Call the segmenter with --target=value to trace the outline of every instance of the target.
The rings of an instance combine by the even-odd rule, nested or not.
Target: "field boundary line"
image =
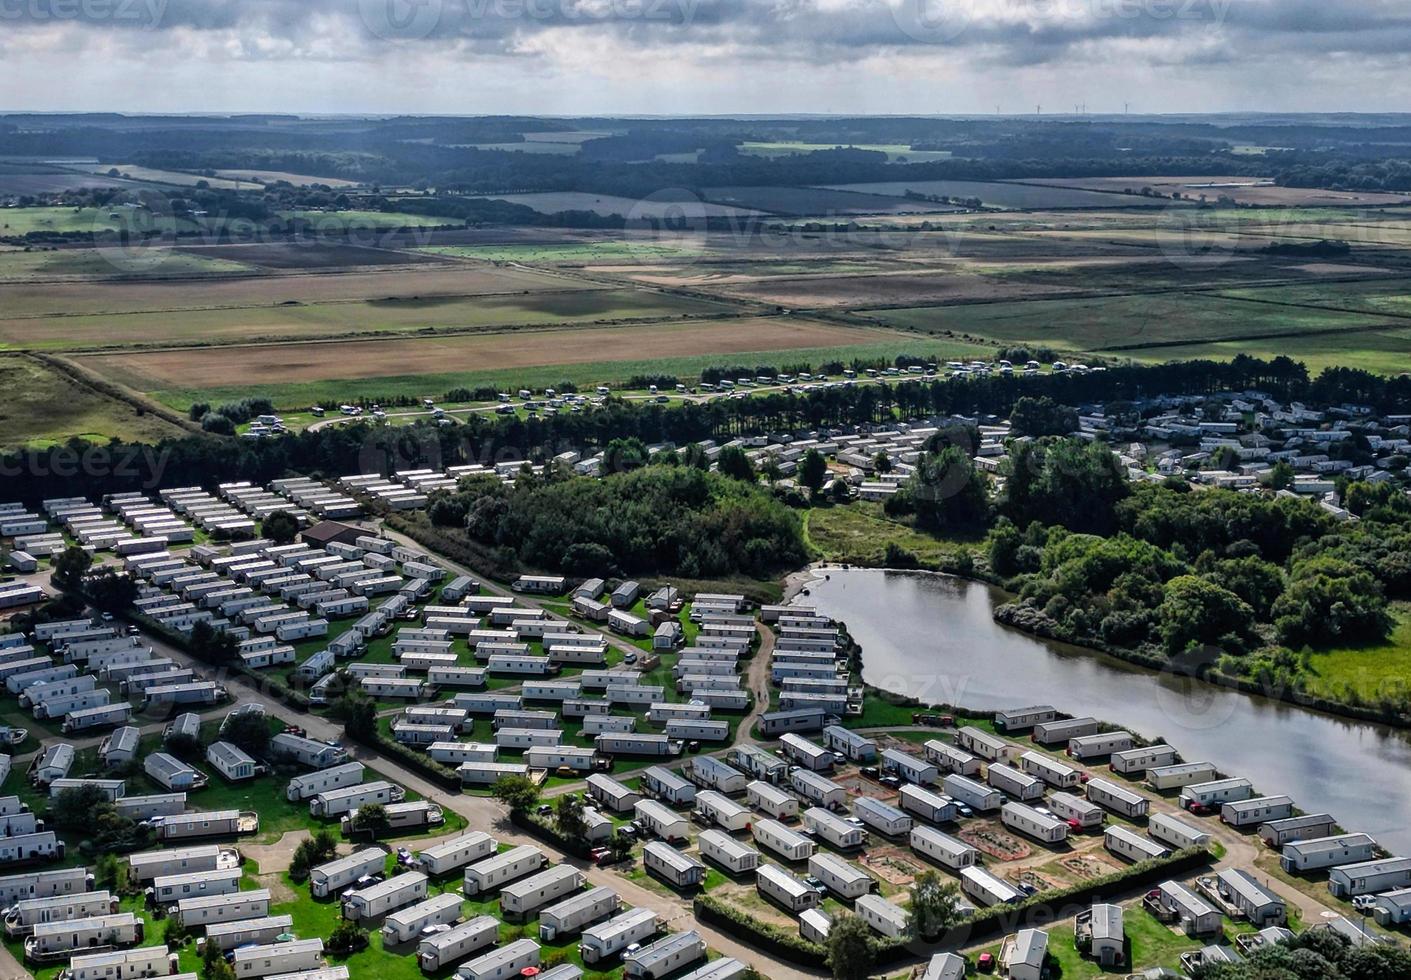
[[[76,384],[88,389],[103,397],[123,402],[140,412],[151,414],[188,432],[197,433],[203,431],[190,418],[177,412],[154,399],[118,384],[88,369],[63,358],[34,351],[16,351],[17,356],[25,357],[61,374]]]

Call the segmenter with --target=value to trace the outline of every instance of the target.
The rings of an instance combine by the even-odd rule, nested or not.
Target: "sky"
[[[1411,0],[0,0],[0,109],[45,111],[537,114],[544,115],[810,113],[895,114],[1114,112],[1333,111],[1387,112],[1411,109]]]

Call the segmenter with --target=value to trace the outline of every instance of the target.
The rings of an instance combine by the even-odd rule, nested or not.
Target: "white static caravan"
[[[467,761],[460,764],[456,770],[464,786],[485,786],[492,785],[500,779],[507,776],[529,776],[529,767],[523,763],[479,762]]]
[[[798,815],[798,799],[773,785],[762,780],[753,780],[746,786],[746,799],[750,806],[771,818],[777,820],[790,819]]]
[[[702,857],[711,860],[732,874],[741,875],[759,866],[760,856],[758,851],[738,841],[722,831],[711,829],[699,833],[697,840]]]
[[[706,957],[708,947],[699,932],[693,930],[671,935],[637,951],[624,954],[624,977],[630,980],[658,980]]]
[[[1045,785],[1040,779],[1007,765],[997,763],[993,763],[988,767],[986,779],[989,785],[1021,801],[1041,799],[1045,791]]]
[[[656,933],[659,925],[659,918],[656,912],[647,907],[637,907],[617,915],[605,922],[584,930],[579,945],[579,952],[586,964],[596,964],[625,950],[629,945],[643,941]]]
[[[1286,796],[1278,795],[1229,802],[1222,805],[1221,812],[1221,821],[1231,827],[1247,827],[1272,820],[1285,819],[1293,816],[1294,805],[1292,799]]]
[[[1020,768],[1027,775],[1038,778],[1048,785],[1058,789],[1076,788],[1081,782],[1081,775],[1080,771],[1041,753],[1029,751],[1020,756]]]
[[[1282,925],[1286,919],[1286,904],[1283,899],[1259,882],[1247,871],[1235,867],[1218,871],[1215,876],[1214,888],[1216,893],[1248,921],[1260,928],[1272,925]]]
[[[416,858],[417,867],[429,875],[442,876],[495,853],[498,847],[498,840],[481,831],[471,831],[459,836],[435,844],[420,852]]]
[[[743,792],[747,786],[748,776],[724,762],[711,756],[697,756],[687,760],[683,767],[683,773],[696,784],[728,794]]]
[[[218,944],[222,949],[233,949],[239,946],[275,943],[280,935],[292,932],[292,915],[275,915],[210,924],[206,928],[206,942]]]
[[[502,914],[522,919],[532,916],[540,908],[581,889],[586,880],[582,871],[569,865],[557,865],[505,886],[501,892],[500,905]]]
[[[1057,713],[1052,705],[1035,705],[1018,708],[1001,710],[995,713],[994,721],[996,729],[1007,734],[1031,729],[1039,724],[1055,720]]]
[[[785,756],[804,768],[815,772],[830,771],[836,762],[832,752],[804,737],[793,733],[785,733],[780,740],[780,748]]]
[[[773,820],[765,819],[754,823],[751,829],[754,840],[761,846],[791,861],[804,861],[816,851],[816,844],[808,838]]]
[[[323,966],[323,940],[316,938],[257,946],[242,947],[235,950],[232,965],[237,978],[263,977],[316,969]]]
[[[1211,762],[1196,762],[1154,767],[1146,771],[1146,781],[1152,788],[1163,792],[1180,789],[1190,785],[1214,781],[1218,779],[1219,773],[1217,769]]]
[[[935,764],[899,750],[888,748],[881,753],[881,767],[883,771],[897,776],[907,782],[927,786],[934,785],[940,778],[940,770]]]
[[[222,810],[218,811],[199,811],[162,817],[156,827],[159,840],[169,841],[208,836],[222,836],[253,833],[258,832],[259,816],[254,811]]]
[[[656,800],[646,799],[635,803],[634,810],[636,820],[652,834],[664,841],[673,842],[687,840],[689,833],[689,823],[685,818]]]
[[[1016,802],[1008,802],[1001,807],[1001,821],[1007,827],[1049,844],[1057,844],[1066,840],[1069,828],[1065,821],[1042,813],[1032,807]]]
[[[943,789],[945,794],[979,812],[986,812],[996,810],[1004,803],[1004,795],[998,790],[984,785],[964,776],[949,774],[943,779]]]
[[[0,863],[41,860],[61,857],[64,853],[65,845],[53,831],[43,831],[0,838]]]
[[[921,855],[925,855],[936,863],[953,871],[958,871],[965,867],[971,867],[979,863],[979,850],[958,839],[927,826],[921,826],[913,829],[910,841],[913,850]]]
[[[46,898],[84,893],[92,886],[92,879],[85,867],[22,873],[0,877],[0,907],[7,907],[21,900]]]
[[[678,889],[697,887],[704,881],[707,870],[704,864],[669,844],[658,841],[652,841],[647,843],[643,849],[643,865],[646,870]]]
[[[853,762],[865,764],[875,761],[879,756],[875,741],[839,725],[825,727],[822,734],[825,746],[832,751],[840,753]]]
[[[552,942],[560,937],[581,931],[585,927],[603,920],[617,913],[621,907],[621,900],[616,891],[606,886],[598,886],[541,909],[539,913],[539,937],[541,942]]]
[[[417,961],[424,972],[435,972],[498,941],[500,922],[494,916],[482,915],[455,926],[451,929],[422,939],[417,945]]]
[[[271,893],[267,888],[258,890],[236,891],[222,895],[208,895],[181,899],[177,904],[176,920],[184,927],[193,928],[215,922],[224,922],[268,916]]]
[[[345,895],[342,900],[342,914],[344,918],[354,921],[377,918],[425,899],[428,893],[428,877],[420,872],[407,872]]]
[[[22,900],[9,909],[5,919],[6,935],[12,937],[28,935],[36,925],[69,921],[117,913],[117,899],[106,890],[92,892],[60,895]]]
[[[1007,741],[973,726],[964,726],[956,731],[955,738],[958,747],[988,762],[1003,762],[1018,754],[1018,747]]]
[[[1150,816],[1147,831],[1152,838],[1178,850],[1195,847],[1205,847],[1211,839],[1211,835],[1169,814],[1163,813],[1155,813]]]
[[[525,971],[538,968],[541,961],[541,948],[537,942],[529,939],[520,939],[481,955],[461,965],[456,974],[457,980],[505,980],[524,975]]]
[[[1222,929],[1222,914],[1180,882],[1166,881],[1157,887],[1157,900],[1161,906],[1173,914],[1185,933],[1192,937],[1214,934]]]
[[[900,938],[907,933],[910,915],[904,909],[876,894],[866,894],[857,899],[854,905],[854,913],[865,922],[875,931],[888,938]]]
[[[958,811],[956,803],[950,799],[923,787],[910,784],[901,787],[898,802],[901,809],[917,815],[933,823],[955,822]]]
[[[501,853],[496,854],[468,866],[464,874],[464,891],[467,896],[473,897],[498,888],[541,869],[548,860],[541,849],[533,845],[519,845]]]
[[[385,805],[402,801],[406,795],[403,789],[385,781],[379,780],[318,793],[310,799],[310,815],[321,817],[334,817],[353,812],[367,804]]]
[[[696,789],[693,784],[671,771],[660,766],[652,766],[643,771],[640,784],[644,790],[659,798],[677,806],[688,806],[694,803],[696,796]]]
[[[1329,872],[1328,888],[1335,897],[1346,898],[1404,888],[1411,886],[1411,858],[1399,857],[1385,858],[1335,867]]]
[[[305,800],[324,792],[359,785],[364,777],[365,768],[361,762],[349,762],[344,764],[293,777],[286,788],[286,798],[291,801]]]
[[[696,803],[696,812],[705,819],[729,832],[739,832],[748,829],[753,814],[749,808],[714,790],[706,790],[698,793]]]
[[[387,916],[381,929],[384,946],[407,942],[417,937],[425,927],[455,923],[459,918],[463,897],[456,893],[444,893],[426,899],[408,908],[402,909]]]
[[[920,980],[965,980],[967,968],[967,961],[959,954],[947,952],[934,954],[930,959],[925,970],[921,975]]]
[[[68,980],[128,980],[141,977],[167,976],[176,974],[178,957],[164,945],[72,956],[65,974]],[[183,978],[173,976],[173,980],[183,980]]]
[[[972,865],[963,868],[958,872],[962,892],[987,907],[1008,903],[1016,903],[1024,899],[1024,893],[982,867]]]
[[[848,796],[846,788],[812,771],[800,768],[790,775],[790,784],[792,789],[806,800],[829,809],[840,809],[846,806]]]
[[[1275,848],[1280,848],[1292,842],[1333,836],[1337,828],[1336,821],[1329,813],[1306,814],[1281,820],[1267,822],[1258,828],[1258,834],[1268,846]]]
[[[157,876],[153,881],[150,892],[153,901],[160,905],[169,905],[185,898],[213,895],[224,895],[239,891],[242,875],[240,867],[235,868]]]
[[[855,899],[872,891],[876,885],[874,879],[860,868],[836,856],[825,853],[818,853],[809,858],[808,867],[809,873],[820,880],[829,890],[845,899]]]
[[[620,814],[632,811],[636,803],[642,799],[641,794],[608,775],[600,773],[595,773],[587,778],[587,788],[589,793],[599,804],[616,813]]]
[[[1116,752],[1124,751],[1133,747],[1134,741],[1132,734],[1124,731],[1091,734],[1073,738],[1069,740],[1067,752],[1072,758],[1082,761],[1109,756]]]
[[[1197,783],[1185,786],[1180,793],[1179,802],[1182,807],[1192,812],[1203,813],[1229,802],[1250,799],[1254,794],[1252,783],[1246,778],[1232,778],[1202,783]]]
[[[1375,857],[1376,841],[1365,833],[1352,833],[1307,840],[1292,841],[1282,848],[1280,863],[1284,870],[1291,873],[1302,873],[1370,861]]]
[[[1042,745],[1067,744],[1072,738],[1095,734],[1098,730],[1098,722],[1092,716],[1067,719],[1056,719],[1035,725],[1032,735],[1033,741]]]
[[[821,908],[807,909],[799,915],[799,931],[802,938],[825,946],[833,921]]]
[[[1143,836],[1128,828],[1120,826],[1114,826],[1107,829],[1104,835],[1104,845],[1111,852],[1131,861],[1136,862],[1163,857],[1170,852],[1168,848],[1154,840]]]
[[[852,815],[871,828],[889,836],[898,837],[910,833],[914,825],[913,816],[898,808],[871,797],[859,797],[853,801]]]
[[[1086,795],[1088,800],[1129,819],[1135,819],[1146,816],[1149,810],[1149,801],[1144,797],[1114,782],[1099,778],[1093,778],[1086,784]]]
[[[680,741],[671,739],[663,734],[649,733],[611,732],[597,735],[594,740],[595,749],[602,754],[612,756],[620,755],[652,757],[670,757],[680,753],[682,746]]]
[[[348,856],[314,867],[310,873],[310,891],[315,898],[324,898],[334,894],[365,876],[383,871],[388,854],[379,848],[367,847]]]
[[[766,864],[758,867],[756,871],[756,887],[759,894],[779,905],[795,915],[806,909],[817,907],[822,899],[817,891],[800,879],[778,865]]]
[[[1148,746],[1133,748],[1112,753],[1109,765],[1112,771],[1126,775],[1145,772],[1154,768],[1177,764],[1178,754],[1174,747],[1163,743]]]
[[[240,855],[232,849],[215,844],[183,848],[154,850],[128,855],[130,877],[139,883],[152,880],[159,876],[208,871],[238,867]]]
[[[862,828],[830,811],[819,807],[812,807],[805,811],[802,818],[803,825],[817,837],[837,849],[844,850],[859,848],[866,842],[867,834]]]

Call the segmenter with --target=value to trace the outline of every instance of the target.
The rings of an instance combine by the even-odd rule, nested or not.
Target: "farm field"
[[[216,171],[217,176],[245,183],[252,181],[264,183],[280,181],[285,181],[297,186],[313,184],[321,184],[335,188],[353,187],[358,186],[358,182],[341,178],[304,175],[281,171],[238,169],[222,169]]]
[[[1349,367],[1380,374],[1400,374],[1411,370],[1411,326],[1392,326],[1348,334],[1335,332],[1252,340],[1215,341],[1123,352],[1125,356],[1144,361],[1161,361],[1197,358],[1228,360],[1240,354],[1264,358],[1286,356],[1304,363],[1312,376],[1329,367]]]
[[[173,247],[176,252],[202,258],[234,261],[254,267],[276,271],[288,271],[375,266],[428,264],[443,261],[437,257],[383,247],[307,238],[292,242],[239,243],[195,246],[185,245]]]
[[[182,434],[183,430],[151,414],[138,416],[132,407],[85,386],[46,366],[21,356],[0,356],[0,388],[7,392],[0,412],[0,447],[51,445],[77,435],[101,445],[114,438],[130,441],[154,442]]]
[[[397,333],[476,330],[493,327],[652,319],[676,316],[713,316],[733,312],[733,307],[709,301],[624,290],[599,290],[531,292],[492,296],[451,295],[343,301],[336,299],[307,303],[291,300],[274,306],[106,313],[0,320],[0,343],[41,350],[224,343],[293,338],[327,338],[369,333]],[[258,280],[256,290],[270,281]]]
[[[702,193],[707,200],[718,204],[788,215],[863,214],[885,214],[897,212],[948,213],[959,209],[952,206],[905,199],[897,200],[899,196],[860,193],[850,188],[771,187],[716,187],[704,189]]]
[[[639,200],[630,198],[581,192],[549,192],[502,195],[487,195],[488,199],[499,200],[526,206],[545,215],[566,211],[585,211],[604,216],[616,215],[643,218],[683,215],[690,217],[718,217],[760,213],[755,211],[715,203],[702,203],[683,191],[684,198]]]
[[[312,211],[295,211],[283,212],[282,216],[288,219],[296,219],[306,222],[316,234],[336,234],[353,230],[372,230],[425,227],[429,228],[462,224],[451,218],[394,212],[349,210],[334,212]]]
[[[1229,197],[1242,204],[1266,206],[1375,206],[1411,203],[1411,198],[1393,193],[1336,191],[1313,188],[1280,187],[1246,176],[1136,176],[1130,177],[1042,178],[1025,179],[1016,183],[1123,193],[1130,191],[1139,194],[1144,187],[1167,196],[1174,192],[1190,197]]]
[[[909,191],[925,195],[967,198],[978,198],[985,206],[1005,208],[1040,209],[1055,208],[1140,208],[1182,206],[1176,202],[1144,199],[1136,197],[1130,199],[1125,195],[1060,187],[1046,187],[996,181],[938,180],[920,180],[829,185],[830,189],[888,196],[902,197]]]
[[[907,309],[863,311],[862,315],[888,326],[986,339],[998,343],[1035,343],[1068,350],[1130,353],[1148,347],[1161,360],[1195,355],[1178,354],[1180,341],[1246,341],[1251,338],[1277,336],[1280,349],[1300,334],[1315,331],[1347,333],[1340,342],[1345,350],[1360,342],[1361,333],[1383,325],[1386,320],[1372,315],[1302,307],[1283,307],[1200,293],[1165,293],[1146,295],[1117,296]]]
[[[664,260],[692,256],[697,251],[688,244],[674,245],[667,241],[644,240],[636,241],[618,239],[572,243],[514,244],[471,246],[430,246],[421,250],[429,254],[497,262],[555,265],[560,264],[578,265],[605,262]]]
[[[55,172],[27,172],[0,170],[0,195],[29,195],[48,194],[91,189],[129,188],[139,186],[135,183],[96,174],[91,175]]]
[[[566,329],[522,330],[507,333],[328,344],[287,344],[243,348],[237,360],[228,350],[199,349],[82,356],[80,363],[120,383],[151,393],[162,402],[182,408],[197,400],[267,394],[281,407],[295,408],[322,399],[436,394],[460,386],[552,385],[566,379],[582,385],[618,381],[641,372],[673,372],[690,376],[709,366],[735,361],[756,364],[820,363],[832,359],[891,357],[907,352],[941,357],[978,355],[979,345],[912,337],[892,331],[849,327],[778,317]]]
[[[92,249],[0,250],[0,283],[67,280],[103,280],[150,277],[152,272],[144,265],[133,269],[114,263],[101,251]],[[164,279],[192,278],[250,273],[254,268],[238,261],[203,256],[178,249],[152,249],[152,264]]]
[[[814,308],[863,306],[877,304],[940,303],[986,301],[1026,297],[1052,296],[1075,291],[1074,287],[1055,284],[1041,284],[972,275],[949,270],[902,271],[876,275],[844,275],[832,271],[801,277],[774,277],[742,282],[731,282],[714,288],[723,295],[792,307]]]
[[[739,151],[742,155],[772,157],[832,150],[845,145],[837,144],[798,142],[766,142],[748,141],[740,144]],[[886,153],[890,162],[920,163],[951,159],[953,155],[950,151],[914,150],[907,144],[846,144],[844,148]]]
[[[162,184],[181,187],[194,187],[202,183],[214,189],[235,190],[245,186],[236,181],[180,171],[153,168],[131,164],[113,164],[103,163],[89,165],[79,168],[90,171],[96,175],[108,175],[110,170],[117,170],[121,177],[132,181]]]
[[[1411,318],[1411,280],[1399,279],[1352,283],[1314,284],[1285,286],[1276,290],[1252,288],[1223,291],[1220,295],[1238,299],[1256,300],[1298,306],[1321,307],[1331,309],[1352,310],[1389,316]]]
[[[189,220],[152,219],[150,213],[136,210],[120,212],[99,208],[33,207],[0,210],[0,238],[23,236],[34,232],[74,232],[83,233],[122,230],[120,229],[149,230],[156,228],[161,230],[198,231],[200,226]]]
[[[416,301],[484,295],[533,293],[592,288],[592,284],[536,272],[463,263],[437,263],[415,268],[333,273],[256,277],[246,276],[194,281],[156,278],[124,283],[76,283],[64,285],[13,285],[0,287],[0,305],[6,319],[104,313],[118,314],[188,310],[232,309],[297,304]],[[230,260],[211,260],[178,253],[183,262],[193,265]],[[231,263],[238,270],[246,267]]]

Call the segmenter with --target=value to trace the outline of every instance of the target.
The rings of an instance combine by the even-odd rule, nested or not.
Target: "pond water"
[[[1093,716],[1174,745],[1186,761],[1210,761],[1228,774],[1249,777],[1261,793],[1290,795],[1302,811],[1332,813],[1346,829],[1370,833],[1387,849],[1411,854],[1411,737],[1383,726],[1344,720],[1175,675],[1153,672],[1092,651],[1037,638],[994,622],[991,611],[1007,599],[1002,590],[938,574],[828,568],[794,600],[844,623],[863,650],[863,678],[873,686],[924,701],[987,709],[1047,703],[1068,714]]]

